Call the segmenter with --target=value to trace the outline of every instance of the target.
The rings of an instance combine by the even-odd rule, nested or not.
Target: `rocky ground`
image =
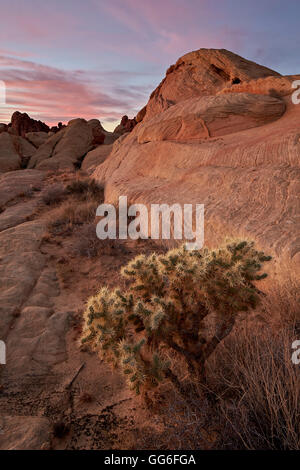
[[[81,317],[87,297],[95,293],[103,283],[113,286],[120,282],[119,268],[131,258],[142,251],[149,252],[156,247],[142,242],[124,242],[102,252],[93,259],[72,253],[72,245],[76,237],[76,231],[67,235],[49,235],[48,226],[52,211],[57,208],[59,204],[49,208],[43,201],[43,193],[57,181],[72,182],[76,177],[74,173],[58,176],[48,175],[36,169],[3,174],[1,178],[1,203],[4,209],[0,216],[1,302],[1,337],[7,344],[7,365],[1,366],[0,409],[0,449],[104,449],[121,446],[124,432],[128,443],[128,433],[137,421],[136,410],[139,406],[138,421],[142,420],[143,410],[126,388],[121,378],[95,356],[80,350],[79,341]]]

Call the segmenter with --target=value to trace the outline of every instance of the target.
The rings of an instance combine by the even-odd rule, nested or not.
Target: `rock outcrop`
[[[242,93],[236,94],[232,93],[224,95],[196,98],[192,98],[182,101],[176,105],[146,121],[144,125],[137,131],[137,139],[140,144],[150,142],[168,140],[182,141],[191,140],[198,140],[213,137],[221,136],[263,125],[276,120],[281,117],[285,110],[285,103],[279,99],[271,97],[246,93]]]
[[[26,133],[25,138],[33,145],[37,148],[41,146],[42,144],[46,142],[46,141],[49,137],[49,133],[47,132],[28,132],[30,133]]]
[[[54,133],[58,132],[66,127],[67,126],[61,123],[63,122],[60,122],[56,125],[58,126],[55,126],[51,127],[50,132]]]
[[[88,121],[88,124],[92,131],[93,136],[92,145],[96,146],[101,145],[104,143],[106,135],[105,136],[105,131],[101,124],[99,120],[95,119]]]
[[[10,132],[15,135],[25,137],[26,133],[31,132],[49,132],[50,128],[46,124],[39,120],[38,121],[29,117],[27,113],[21,113],[17,111],[12,114],[10,125],[9,123],[8,128]]]
[[[25,168],[30,157],[35,153],[36,149],[32,144],[25,139],[21,137],[16,135],[12,135],[8,132],[4,132],[0,134],[0,172],[5,172],[21,168]]]
[[[119,125],[114,129],[114,133],[120,136],[121,135],[122,135],[125,133],[131,132],[134,128],[136,126],[137,122],[135,118],[131,119],[130,120],[126,114],[125,116],[123,116]]]
[[[82,163],[81,168],[89,173],[96,169],[97,166],[104,162],[111,152],[113,147],[112,143],[111,145],[102,145],[91,151],[86,155]]]
[[[41,189],[42,184],[45,177],[45,173],[40,171],[24,169],[23,171],[14,171],[0,175],[0,207],[4,206],[8,203],[21,196],[29,192],[33,191],[37,189]]]
[[[248,61],[226,51],[200,50],[184,56],[168,72],[166,78],[153,94],[148,103],[145,117],[113,150],[109,156],[93,173],[93,177],[105,184],[106,202],[117,203],[119,196],[126,194],[130,203],[143,203],[147,205],[154,203],[196,203],[205,205],[205,244],[219,243],[225,236],[248,236],[255,239],[264,247],[299,267],[299,208],[300,106],[294,105],[290,95],[292,91],[291,81],[297,77],[281,77],[277,73]]]
[[[92,129],[84,119],[76,119],[69,122],[67,127],[50,137],[45,143],[40,146],[35,154],[31,159],[27,168],[34,168],[46,170],[56,170],[61,168],[74,170],[76,165],[92,147],[93,137],[93,133]]]

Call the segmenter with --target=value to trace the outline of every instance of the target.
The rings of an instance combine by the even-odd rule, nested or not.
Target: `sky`
[[[106,129],[112,130],[124,114],[133,117],[147,102],[150,94],[164,76],[166,69],[185,53],[201,48],[225,48],[249,59],[276,70],[282,74],[300,74],[300,0],[88,0],[0,0],[1,23],[0,30],[0,84],[4,81],[6,92],[5,106],[0,95],[0,122],[9,122],[11,115],[16,109],[51,125],[78,117],[100,120]]]

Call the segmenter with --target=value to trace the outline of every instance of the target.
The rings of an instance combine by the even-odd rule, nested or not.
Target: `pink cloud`
[[[97,118],[104,120],[117,120],[125,113],[133,110],[134,106],[140,100],[143,104],[145,99],[142,89],[131,87],[126,95],[123,88],[117,86],[119,75],[123,81],[123,73],[115,71],[110,74],[116,82],[114,95],[102,89],[100,85],[100,78],[97,73],[79,71],[68,71],[28,61],[6,56],[0,56],[1,77],[6,85],[6,91],[7,109],[1,113],[1,120],[9,121],[11,113],[16,109],[31,114],[34,118],[42,119],[51,124],[61,121],[65,122],[76,117],[80,117],[88,119]]]

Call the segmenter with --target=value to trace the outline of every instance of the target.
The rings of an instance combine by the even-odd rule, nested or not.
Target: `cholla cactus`
[[[265,277],[261,272],[262,264],[272,259],[255,249],[253,242],[243,241],[233,241],[216,250],[205,249],[192,251],[187,251],[184,246],[170,251],[164,255],[138,256],[122,269],[121,274],[131,281],[129,290],[125,292],[118,290],[110,291],[106,288],[101,289],[98,295],[89,299],[85,315],[85,325],[82,342],[97,350],[104,359],[119,367],[127,378],[128,384],[137,393],[157,385],[166,379],[170,379],[178,389],[182,391],[179,379],[166,358],[166,352],[171,350],[185,359],[189,372],[203,380],[205,372],[205,363],[221,341],[232,331],[238,313],[256,308],[261,293],[254,284]],[[210,314],[214,314],[214,332],[208,338],[205,333],[204,321]]]

